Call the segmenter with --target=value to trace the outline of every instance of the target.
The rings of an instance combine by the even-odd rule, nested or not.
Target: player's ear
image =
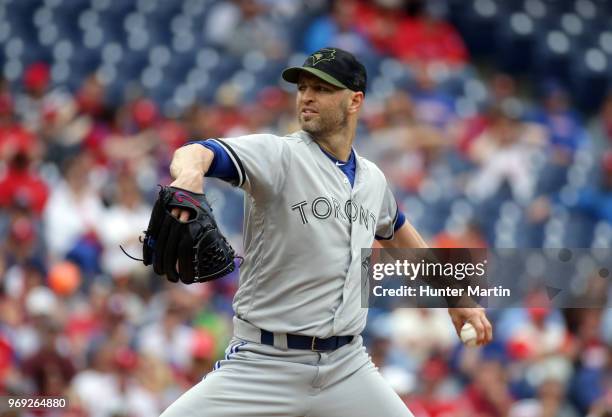
[[[360,91],[356,92],[351,91],[350,94],[349,98],[348,109],[349,113],[357,113],[360,109],[363,103],[364,97],[364,93]]]

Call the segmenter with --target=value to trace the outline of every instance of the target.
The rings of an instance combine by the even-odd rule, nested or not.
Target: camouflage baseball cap
[[[308,56],[302,67],[292,67],[285,69],[282,73],[282,78],[286,81],[292,83],[297,83],[299,78],[299,74],[303,71],[310,73],[327,82],[337,87],[349,89],[353,91],[361,91],[365,93],[367,82],[367,75],[365,67],[350,53],[342,49],[330,47],[326,47],[319,50]]]

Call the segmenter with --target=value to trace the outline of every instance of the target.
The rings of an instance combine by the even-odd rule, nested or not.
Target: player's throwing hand
[[[461,329],[465,323],[470,323],[476,331],[477,335],[477,345],[481,346],[487,344],[492,341],[493,335],[492,325],[491,324],[486,316],[484,308],[478,307],[473,307],[469,308],[449,308],[448,311],[458,336],[461,337]]]

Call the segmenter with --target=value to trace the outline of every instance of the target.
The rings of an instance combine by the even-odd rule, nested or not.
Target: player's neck
[[[351,151],[352,140],[346,140],[346,138],[335,136],[331,136],[324,138],[315,138],[320,147],[330,154],[336,158],[341,161],[346,161],[349,159]]]
[[[349,126],[336,132],[322,135],[318,135],[314,138],[321,147],[327,152],[339,160],[347,162],[350,157],[352,145],[355,137],[355,131],[356,129]]]

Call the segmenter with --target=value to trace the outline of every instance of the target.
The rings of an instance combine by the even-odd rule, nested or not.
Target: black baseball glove
[[[170,281],[175,282],[181,281],[186,284],[209,281],[225,276],[234,270],[235,266],[234,262],[235,252],[220,231],[213,216],[211,207],[204,194],[196,193],[170,186],[161,187],[158,198],[154,206],[148,227],[143,242],[143,261],[145,265],[152,265],[156,274],[165,275]],[[186,222],[180,221],[171,215],[171,210],[175,207],[190,211],[190,219]],[[178,272],[176,268],[178,262]]]

